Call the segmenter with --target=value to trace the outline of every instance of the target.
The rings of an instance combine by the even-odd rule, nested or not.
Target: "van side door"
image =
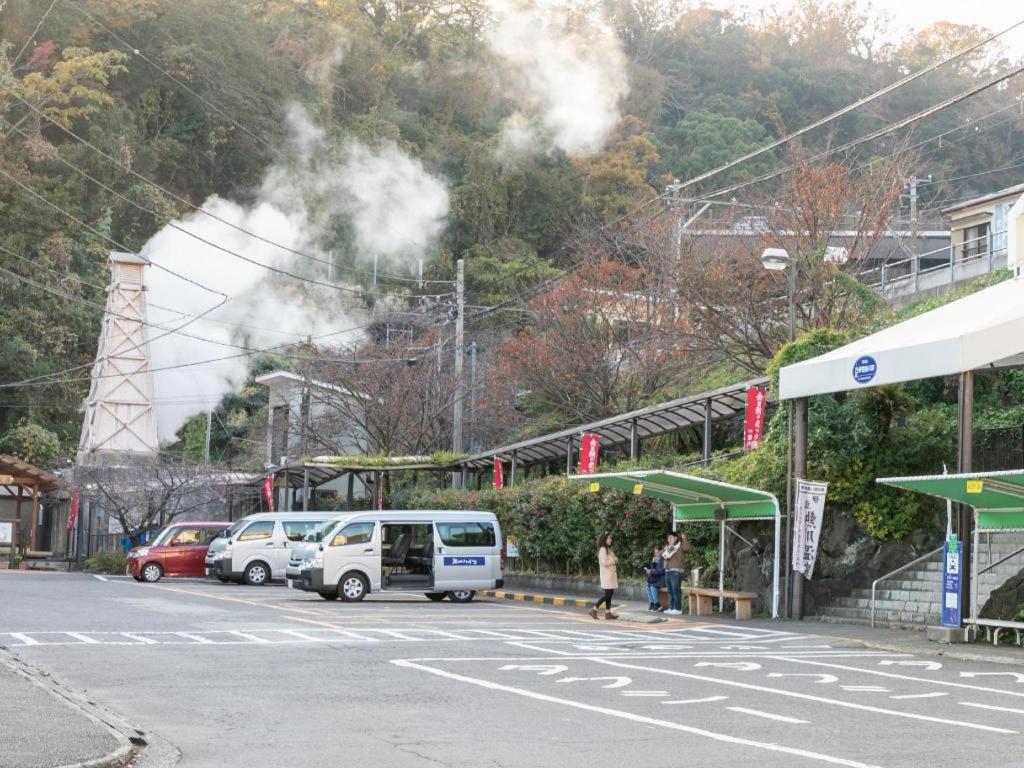
[[[337,585],[346,572],[359,571],[367,577],[372,592],[380,588],[381,556],[380,525],[373,521],[354,521],[343,526],[328,539],[322,542],[324,550],[324,585]]]
[[[497,548],[497,535],[494,523],[489,521],[468,521],[464,522],[435,522],[435,578],[434,587],[437,592],[458,589],[485,589],[494,586],[494,567],[500,555]]]

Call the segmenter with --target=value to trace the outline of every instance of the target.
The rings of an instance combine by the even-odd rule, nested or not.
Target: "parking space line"
[[[76,639],[85,644],[99,644],[100,641],[78,632],[65,632],[64,634]]]
[[[709,703],[726,700],[730,697],[722,695],[708,697],[684,700],[673,700],[660,702],[663,704],[668,705],[684,705],[702,703]]]
[[[1017,714],[1024,714],[1024,709],[1019,709],[1003,707],[979,703],[969,702],[960,702],[961,705],[971,707],[988,710],[1012,713]]]
[[[120,632],[119,634],[131,640],[133,640],[146,645],[153,645],[158,644],[158,641],[151,638],[138,635],[132,632]]]
[[[772,720],[794,724],[807,724],[809,721],[773,713],[736,706],[729,706],[728,710]]]
[[[266,639],[243,631],[229,631],[230,634],[239,638],[259,644],[266,644],[272,642],[272,641]]]
[[[874,765],[817,752],[739,737],[611,708],[553,696],[529,690],[450,672],[406,660],[392,660],[391,663],[404,668],[414,669],[452,680],[492,690],[510,693],[543,702],[582,710],[652,726],[656,726],[707,738],[720,742],[802,757],[848,768],[879,768]]]
[[[592,661],[603,665],[626,669],[632,669],[719,684],[749,690],[754,690],[792,698],[800,699],[878,714],[900,717],[997,733],[1018,734],[1018,731],[980,724],[882,708],[873,706],[818,696],[811,694],[702,675],[627,663],[599,657],[591,657]]]
[[[214,641],[198,635],[187,632],[175,632],[174,634],[185,639],[191,640],[199,644],[219,644]]]
[[[275,629],[273,631],[291,636],[303,640],[311,642],[322,642],[323,639],[294,630],[286,629]]]
[[[25,645],[40,645],[39,641],[38,641],[31,637],[26,634],[17,632],[8,633],[11,637],[20,641]]]
[[[929,693],[898,695],[891,696],[888,698],[895,700],[906,700],[944,697],[949,694],[945,692],[929,692]]]

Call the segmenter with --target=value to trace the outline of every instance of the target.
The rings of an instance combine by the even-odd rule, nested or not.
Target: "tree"
[[[0,438],[0,450],[31,464],[44,467],[53,463],[58,457],[60,453],[60,442],[58,436],[46,428],[22,418],[19,423]]]

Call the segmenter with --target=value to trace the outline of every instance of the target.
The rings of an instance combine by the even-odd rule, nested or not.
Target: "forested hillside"
[[[629,233],[635,209],[660,194],[670,181],[694,176],[817,119],[985,35],[980,29],[937,24],[908,39],[897,39],[856,2],[806,3],[794,14],[745,19],[682,1],[577,3],[565,15],[470,0],[455,3],[334,0],[7,0],[2,11],[0,211],[0,432],[44,462],[73,454],[105,299],[106,255],[111,250],[141,252],[154,260],[152,303],[165,305],[160,321],[187,320],[230,293],[217,342],[164,354],[174,364],[273,345],[319,333],[368,323],[369,307],[391,301],[390,293],[427,295],[417,306],[444,306],[453,274],[455,258],[465,258],[470,307],[510,306],[535,284],[576,267],[595,232]],[[1019,182],[1023,136],[1018,81],[930,117],[910,130],[859,147],[841,159],[850,166],[901,151],[939,133],[947,136],[910,153],[910,172],[932,177],[922,188],[922,206],[933,213],[949,200]],[[753,177],[828,145],[841,144],[984,81],[1008,63],[996,46],[988,46],[788,146],[707,181],[694,194]],[[243,436],[264,395],[250,388],[221,410],[223,433]],[[472,327],[485,356],[524,315],[493,311]],[[158,394],[182,413],[206,409],[187,397],[196,371],[186,368]],[[677,392],[691,365],[614,404]],[[526,405],[539,425],[577,417],[541,413],[559,400],[549,396]],[[197,233],[221,246],[217,262],[189,257]],[[230,376],[225,392],[240,386],[260,357],[249,354]],[[172,220],[193,231],[189,238],[150,240]],[[356,350],[366,337],[350,336],[347,347]],[[545,358],[522,355],[524,367]],[[628,247],[612,256],[628,263]]]

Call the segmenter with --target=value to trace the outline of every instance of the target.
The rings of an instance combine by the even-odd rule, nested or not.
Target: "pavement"
[[[133,766],[244,767],[316,764],[415,768],[502,766],[529,768],[693,764],[725,768],[839,765],[857,768],[912,768],[983,761],[1024,768],[1024,672],[988,654],[1024,653],[1022,649],[973,647],[977,660],[925,653],[923,635],[804,622],[653,617],[635,602],[619,605],[620,621],[594,621],[576,606],[482,597],[470,604],[433,603],[418,595],[372,595],[360,604],[335,603],[289,589],[166,580],[154,585],[78,574],[31,576],[0,574],[0,643],[10,657],[119,718],[120,727],[139,735]],[[0,750],[0,766],[59,765],[82,739],[53,732],[53,716],[21,716],[13,729],[19,744],[37,746],[9,759]],[[18,685],[8,706],[32,710],[33,693]],[[61,754],[51,754],[45,741],[58,741]]]

